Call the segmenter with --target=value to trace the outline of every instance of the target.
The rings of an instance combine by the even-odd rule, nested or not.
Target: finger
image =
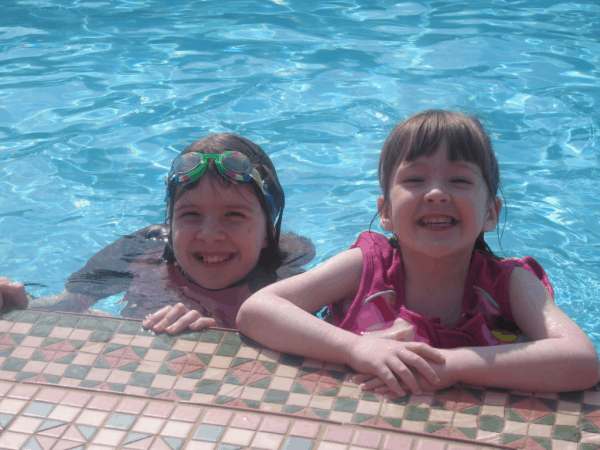
[[[189,312],[189,310],[186,306],[180,303],[170,309],[164,317],[157,323],[152,328],[153,332],[159,333],[165,331],[169,327],[173,325],[177,322]],[[186,323],[186,326],[190,323]]]
[[[378,377],[374,377],[360,384],[361,389],[366,390],[375,390],[378,388],[384,387],[386,391],[390,389],[389,388],[385,382],[386,381],[384,381]]]
[[[206,317],[202,317],[191,323],[189,327],[192,330],[197,331],[205,328],[212,327],[216,327],[217,323],[215,319]]]
[[[172,306],[167,306],[154,313],[149,315],[142,323],[143,328],[151,328],[166,316],[168,312],[172,309]]]
[[[414,368],[418,372],[425,377],[426,380],[433,385],[439,384],[440,380],[437,374],[427,361],[426,361],[418,355],[414,353],[410,353],[403,356],[402,361],[406,364]],[[412,377],[412,371],[411,374]]]
[[[440,350],[434,348],[426,344],[416,343],[412,345],[407,345],[406,348],[422,357],[433,361],[437,363],[442,364],[446,361],[445,357]]]
[[[414,393],[418,395],[422,395],[422,391],[415,377],[410,369],[405,365],[401,362],[402,366],[397,366],[393,368],[394,373],[396,373],[405,386]],[[399,390],[395,389],[391,389],[394,391],[399,393]],[[390,384],[387,385],[391,388]],[[398,382],[398,388],[400,385]]]
[[[198,311],[193,310],[188,312],[179,318],[173,323],[164,328],[164,331],[168,334],[176,334],[180,332],[189,328],[191,324],[200,319],[203,319]]]
[[[357,384],[360,384],[373,378],[374,376],[373,374],[367,373],[358,373],[356,374],[350,378],[350,382]]]
[[[4,276],[2,282],[3,304],[8,307],[23,309],[27,307],[28,301],[25,291],[23,283],[19,282],[12,282]]]
[[[400,385],[394,373],[402,372],[401,380],[410,388],[410,386],[402,376],[407,378],[412,377],[414,381],[414,385],[418,385],[414,379],[410,370],[403,365],[400,360],[400,364],[402,364],[403,368],[395,368],[390,371],[391,367],[385,366],[385,369],[379,371],[378,376],[380,378],[385,382],[389,389],[399,394],[400,395],[404,395],[404,389]]]

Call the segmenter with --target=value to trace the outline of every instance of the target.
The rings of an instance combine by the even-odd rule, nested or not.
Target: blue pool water
[[[59,294],[68,276],[83,265],[91,255],[124,234],[163,220],[164,177],[173,159],[186,145],[213,132],[235,132],[256,141],[272,156],[287,194],[284,228],[311,237],[317,248],[316,264],[346,248],[372,221],[378,192],[376,165],[381,144],[394,125],[410,114],[426,108],[456,108],[481,115],[492,133],[500,163],[507,210],[500,243],[505,256],[533,255],[546,267],[557,292],[557,302],[591,337],[600,350],[600,236],[599,126],[600,98],[600,7],[596,1],[566,2],[545,0],[421,1],[394,4],[381,0],[314,1],[286,0],[213,1],[119,0],[97,1],[3,1],[0,22],[0,275],[28,283],[33,295]],[[487,240],[501,253],[496,235]],[[106,301],[101,307],[113,311],[117,306]]]

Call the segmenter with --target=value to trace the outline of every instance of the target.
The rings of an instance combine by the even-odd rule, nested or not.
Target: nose
[[[441,183],[434,182],[430,185],[425,194],[424,198],[426,202],[431,203],[444,203],[449,200],[449,196]]]
[[[210,243],[219,241],[225,239],[225,233],[223,227],[221,223],[217,218],[208,216],[204,217],[197,233],[197,239]]]

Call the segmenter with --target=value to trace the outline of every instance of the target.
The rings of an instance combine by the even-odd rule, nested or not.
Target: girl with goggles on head
[[[85,267],[70,277],[63,292],[53,298],[40,298],[31,302],[30,306],[48,310],[84,311],[100,299],[125,292],[121,316],[145,318],[144,327],[173,334],[188,328],[195,330],[210,326],[235,327],[235,317],[242,302],[261,287],[301,271],[300,266],[310,261],[314,255],[314,248],[309,240],[290,233],[280,233],[285,197],[272,162],[260,147],[238,135],[224,133],[209,136],[188,146],[174,161],[166,180],[166,216],[164,224],[151,226],[118,240],[90,259]],[[17,299],[13,304],[24,303],[18,299],[25,295],[22,286],[17,290],[6,280],[8,296]]]

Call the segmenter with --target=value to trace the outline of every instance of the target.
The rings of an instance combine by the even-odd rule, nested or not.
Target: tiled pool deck
[[[540,394],[459,385],[430,395],[410,395],[387,402],[347,381],[350,373],[346,367],[278,353],[245,339],[232,330],[214,329],[174,336],[158,335],[142,329],[139,321],[28,310],[9,312],[0,318],[0,449],[34,449],[49,450],[82,449],[233,450],[237,448],[303,450],[397,449],[424,450],[459,450],[494,448],[589,450],[600,448],[600,392],[595,388],[584,392]]]

